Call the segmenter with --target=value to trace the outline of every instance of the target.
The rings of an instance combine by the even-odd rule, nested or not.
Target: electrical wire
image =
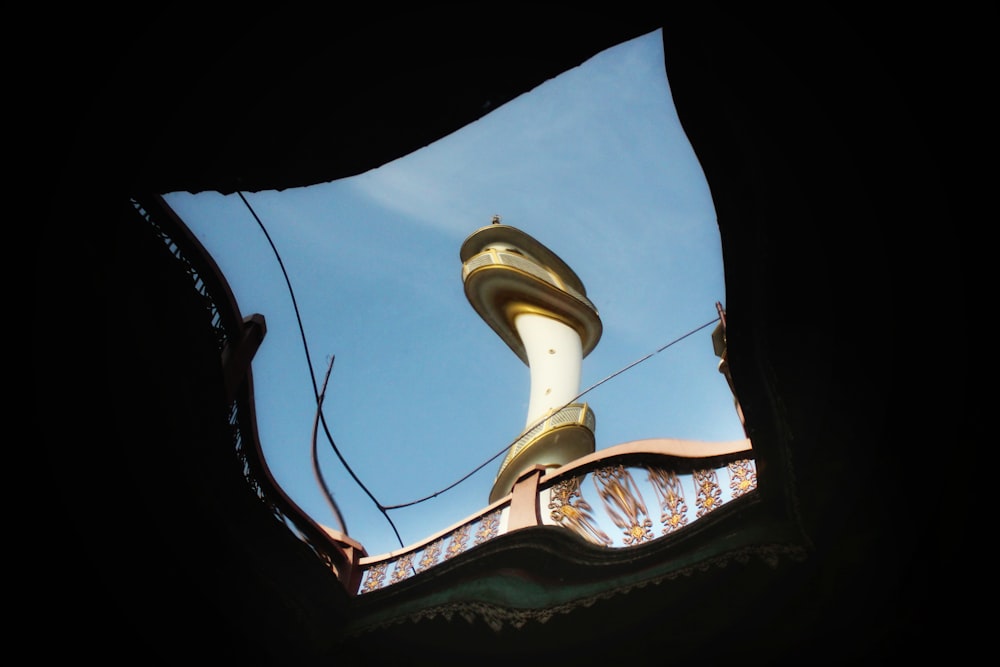
[[[253,208],[241,192],[236,192],[257,223],[267,240],[277,260],[285,280],[292,303],[306,358],[307,365],[312,383],[317,406],[317,413],[325,435],[332,449],[348,473],[359,487],[372,501],[384,516],[394,532],[401,547],[405,545],[393,521],[381,504],[357,476],[340,451],[330,433],[321,409],[321,396],[316,383],[315,374],[311,359],[303,325],[291,282],[279,253],[265,226]],[[337,508],[337,503],[324,482],[321,486],[331,507]],[[318,471],[318,463],[314,460],[314,468]],[[335,509],[335,515],[340,516],[339,509]]]
[[[313,470],[318,484],[322,489],[337,520],[342,533],[349,534],[345,521],[322,474],[319,463],[317,444],[317,431],[322,409],[322,403],[325,397],[325,393],[335,358],[331,356],[318,399],[316,413],[313,426],[311,442],[311,454]]]
[[[666,349],[705,328],[719,321],[721,317],[717,317],[694,329],[606,377],[578,394],[553,412],[558,412],[574,403],[591,391],[630,369],[645,361]],[[395,505],[383,506],[387,511],[412,506],[431,499],[455,487],[466,480],[487,465],[509,450],[521,436],[519,435],[505,447],[461,478],[451,484],[432,494],[410,502]],[[547,417],[547,415],[532,424],[521,433],[527,432],[543,423]]]

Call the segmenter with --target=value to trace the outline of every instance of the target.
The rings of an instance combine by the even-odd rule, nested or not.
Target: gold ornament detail
[[[757,488],[757,478],[753,461],[749,459],[743,459],[729,464],[728,468],[730,475],[730,486],[733,498],[739,497]]]
[[[382,588],[388,565],[388,562],[381,562],[368,569],[365,584],[363,588],[364,592],[369,592]]]
[[[708,470],[694,471],[692,474],[694,480],[696,491],[696,505],[698,508],[696,514],[699,518],[716,509],[722,504],[721,489],[716,472],[710,469]]]
[[[601,546],[611,546],[613,540],[597,526],[591,513],[593,509],[582,496],[580,485],[580,476],[558,482],[550,488],[550,500],[548,506],[551,518],[560,525],[572,530],[594,544]]]
[[[425,548],[424,553],[419,563],[419,571],[423,571],[436,564],[439,559],[441,551],[441,541],[439,540]]]
[[[647,470],[648,474],[648,479],[658,499],[658,503],[661,510],[660,522],[664,525],[663,534],[668,534],[688,524],[687,509],[682,486],[680,480],[675,472],[667,471],[657,467],[652,467]]]
[[[641,495],[631,475],[622,465],[597,468],[593,474],[594,482],[606,511],[616,525],[623,529],[624,545],[631,545],[654,538],[651,521]]]
[[[494,510],[491,514],[484,516],[481,520],[475,536],[474,544],[478,545],[495,537],[499,534],[501,510]]]
[[[470,529],[470,524],[465,524],[454,531],[451,537],[451,540],[445,554],[445,560],[449,559],[465,551],[469,537]]]
[[[396,562],[391,581],[394,584],[407,578],[413,574],[413,568],[412,564],[413,554],[411,553],[400,557]]]

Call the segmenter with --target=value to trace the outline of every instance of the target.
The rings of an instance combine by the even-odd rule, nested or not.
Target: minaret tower
[[[595,451],[594,416],[587,403],[569,403],[579,395],[582,360],[594,349],[602,334],[602,324],[597,310],[587,297],[582,282],[570,267],[554,253],[531,236],[516,228],[501,224],[499,216],[494,216],[492,224],[477,230],[463,242],[460,253],[465,294],[475,310],[530,370],[530,398],[525,430],[511,447],[500,468],[489,497],[491,503],[507,495],[520,474],[536,465],[557,467]]]

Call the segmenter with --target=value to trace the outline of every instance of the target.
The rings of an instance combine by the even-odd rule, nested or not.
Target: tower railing
[[[596,418],[587,403],[571,403],[553,412],[526,431],[511,445],[503,463],[504,467],[522,451],[530,447],[533,442],[559,428],[564,427],[578,426],[583,427],[593,433],[595,429]]]

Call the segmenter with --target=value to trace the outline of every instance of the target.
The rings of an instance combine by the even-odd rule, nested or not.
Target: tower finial
[[[500,215],[496,214],[495,213],[492,217],[492,224],[500,224],[502,219]]]

